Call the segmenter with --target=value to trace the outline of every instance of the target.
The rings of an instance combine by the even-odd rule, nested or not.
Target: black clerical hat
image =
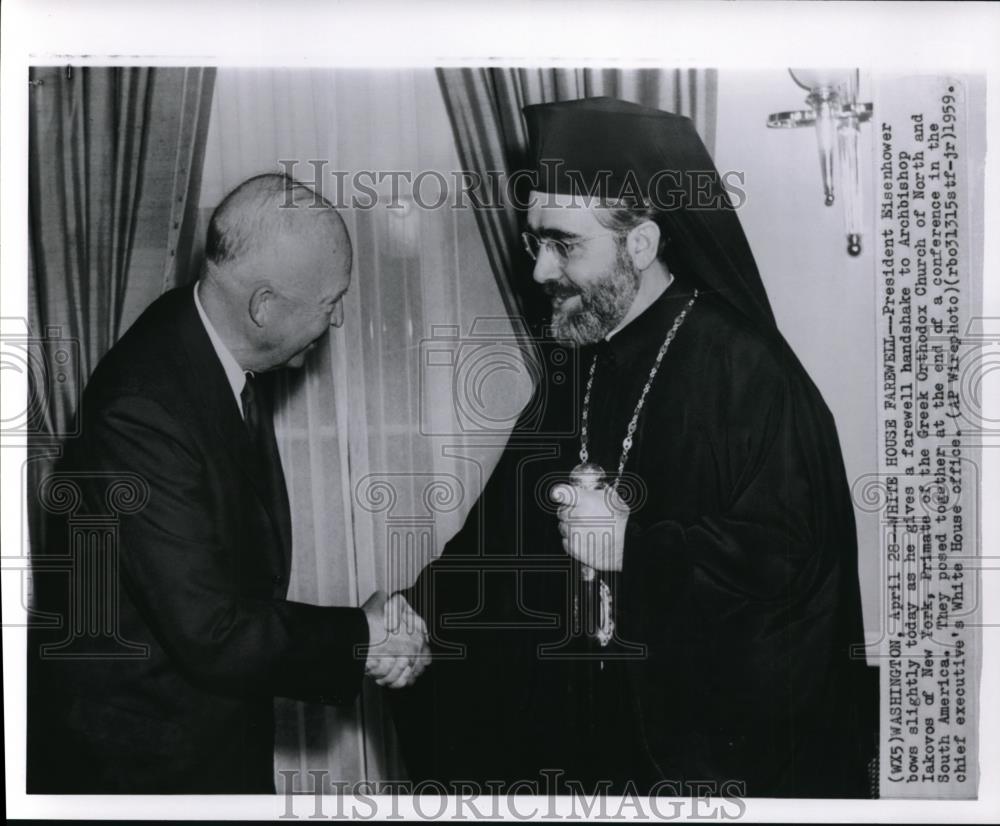
[[[586,194],[612,201],[642,199],[662,213],[662,228],[670,239],[667,254],[671,270],[684,275],[701,289],[720,296],[768,334],[777,333],[767,295],[736,212],[713,161],[690,119],[679,115],[617,99],[600,97],[531,105],[523,108],[529,139],[529,173],[536,191],[574,195]]]
[[[713,162],[690,119],[676,114],[609,97],[598,97],[526,106],[524,110],[529,140],[529,166],[533,173],[534,188],[542,192],[591,195],[609,200],[646,200],[663,209],[670,209],[703,198],[705,206],[729,206],[709,202],[711,198],[725,197]]]

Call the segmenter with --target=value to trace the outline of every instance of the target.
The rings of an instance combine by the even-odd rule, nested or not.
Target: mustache
[[[542,285],[542,289],[548,296],[552,297],[565,298],[581,294],[583,291],[567,282],[559,282],[549,281]]]

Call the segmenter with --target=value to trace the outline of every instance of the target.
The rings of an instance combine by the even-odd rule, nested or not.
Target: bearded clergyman
[[[688,794],[703,789],[762,797],[865,797],[874,742],[875,686],[864,656],[855,523],[835,423],[820,393],[778,330],[760,275],[724,184],[690,119],[606,97],[525,107],[534,180],[522,238],[537,283],[551,297],[553,333],[574,348],[575,381],[542,382],[464,526],[406,595],[433,630],[433,678],[413,688],[399,723],[413,775],[451,782],[499,782],[514,792],[537,790],[540,778],[558,778],[593,792]],[[581,182],[597,182],[598,190],[581,191]]]

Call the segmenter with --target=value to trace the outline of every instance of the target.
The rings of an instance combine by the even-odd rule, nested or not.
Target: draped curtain
[[[377,179],[378,173],[436,171],[449,180],[463,170],[514,169],[524,148],[521,103],[591,94],[617,94],[701,117],[709,135],[714,111],[714,73],[472,70],[322,71],[221,69],[217,80],[196,239],[202,236],[211,210],[232,187],[255,173],[286,171],[332,198],[352,194],[351,182],[359,173],[378,194],[374,206],[341,209],[355,246],[352,285],[345,299],[345,322],[299,371],[282,376],[276,428],[292,505],[293,561],[289,598],[320,604],[359,604],[376,588],[406,587],[459,527],[493,468],[511,427],[531,394],[533,371],[525,369],[518,334],[545,309],[514,275],[525,277],[515,214],[476,212],[450,198],[436,208],[423,208],[404,182],[396,199],[390,181]],[[382,692],[369,683],[356,706],[341,709],[278,699],[276,772],[326,770],[328,779],[373,781],[404,776]],[[424,201],[436,199],[432,186],[422,191]]]
[[[458,152],[464,168],[483,177],[492,172],[510,172],[524,167],[527,137],[521,111],[525,105],[599,96],[613,97],[691,117],[710,152],[714,148],[717,90],[717,70],[588,69],[439,68],[438,77],[450,117]],[[548,310],[548,300],[531,286],[530,263],[521,252],[519,215],[510,204],[503,209],[477,209],[476,216],[491,265],[509,314],[526,320],[526,329],[536,332]],[[531,344],[524,340],[525,355],[531,357]]]
[[[59,453],[62,438],[74,431],[76,409],[86,382],[97,363],[144,307],[167,286],[175,284],[188,256],[192,195],[198,188],[214,69],[103,67],[35,67],[30,71],[29,139],[29,327],[36,352],[30,354],[28,502],[31,542],[44,542],[44,524],[32,493]]]
[[[434,70],[311,70],[222,68],[218,72],[199,213],[202,228],[225,193],[253,174],[285,171],[337,202],[352,239],[354,256],[351,286],[344,299],[345,323],[312,352],[303,369],[280,375],[275,425],[292,508],[293,554],[289,598],[319,605],[360,605],[377,587],[391,592],[407,585],[463,522],[531,388],[522,371],[506,370],[478,380],[473,360],[463,360],[464,352],[513,356],[512,367],[520,365],[509,319],[490,269],[471,210],[446,201],[431,208],[420,206],[404,180],[395,198],[391,179],[379,181],[379,173],[431,173],[422,192],[425,205],[438,201],[437,173],[449,181],[460,166]],[[276,787],[282,791],[290,770],[309,788],[308,770],[326,771],[327,782],[396,779],[404,774],[381,689],[366,681],[360,700],[351,707],[333,707],[281,699],[276,700]],[[476,385],[462,410],[495,429],[486,435],[471,422],[459,422],[453,387],[464,380]],[[375,202],[351,181],[376,192]],[[343,199],[338,196],[338,176],[343,175]],[[360,205],[343,204],[359,194]]]
[[[43,386],[45,422],[33,446],[35,483],[72,422],[80,391],[98,360],[140,311],[164,289],[193,279],[208,216],[227,191],[254,173],[287,170],[308,184],[331,185],[331,172],[514,169],[525,145],[519,110],[524,103],[605,92],[704,117],[709,130],[714,74],[692,73],[490,70],[305,72],[284,70],[78,69],[33,70],[30,137],[31,323],[35,331],[57,330],[80,347],[79,370],[64,383]],[[354,281],[345,301],[346,326],[314,352],[304,370],[284,376],[276,426],[292,504],[294,549],[290,598],[321,604],[359,604],[376,588],[406,587],[461,523],[492,470],[510,428],[531,393],[531,371],[523,370],[513,318],[538,319],[544,308],[524,282],[516,214],[475,212],[452,204],[424,209],[404,187],[401,209],[389,209],[391,184],[379,182],[375,208],[343,210],[355,247]],[[403,774],[379,691],[368,685],[359,704],[344,710],[279,700],[276,769],[326,770],[330,778],[351,780],[399,777]]]
[[[117,337],[121,321],[140,193],[140,169],[146,156],[152,69],[67,69],[33,69],[29,135],[29,213],[32,329],[40,331],[56,327],[78,344],[81,375],[86,377]],[[64,432],[74,414],[77,386],[65,386],[48,401],[46,428],[49,432]]]

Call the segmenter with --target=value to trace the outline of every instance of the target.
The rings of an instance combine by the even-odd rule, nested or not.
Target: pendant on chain
[[[627,428],[615,479],[609,484],[606,472],[600,465],[589,461],[589,409],[597,359],[596,353],[591,363],[583,401],[581,417],[581,445],[579,453],[579,463],[570,471],[570,482],[575,488],[583,490],[599,490],[610,486],[613,490],[617,489],[632,447],[639,417],[665,354],[677,332],[697,299],[699,292],[697,288],[684,308],[675,319],[657,354]],[[612,609],[612,594],[610,588],[602,576],[599,580],[599,594],[600,604],[599,623],[595,636],[601,647],[606,647],[612,638],[615,626]],[[584,582],[591,583],[598,577],[594,567],[581,564],[581,577]],[[578,595],[574,595],[574,612],[578,614]]]

